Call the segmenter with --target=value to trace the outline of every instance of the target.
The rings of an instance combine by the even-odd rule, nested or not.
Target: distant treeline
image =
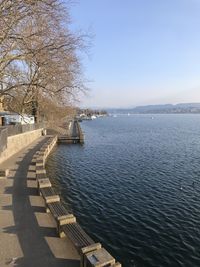
[[[182,104],[171,105],[173,104],[159,105],[155,105],[139,106],[134,108],[124,109],[109,109],[108,111],[109,113],[113,113],[128,114],[128,113],[133,114],[196,114],[200,113],[200,103],[180,103]]]

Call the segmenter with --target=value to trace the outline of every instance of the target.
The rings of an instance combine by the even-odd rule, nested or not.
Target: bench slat
[[[80,226],[78,223],[74,223],[72,224],[63,225],[62,228],[62,229],[65,234],[65,235],[69,236],[69,237],[74,244],[76,248],[80,251],[81,248],[91,245],[95,243],[86,233]]]
[[[69,213],[65,208],[60,202],[56,202],[52,203],[49,203],[48,206],[49,210],[50,210],[54,217],[65,216],[63,215],[68,215]]]

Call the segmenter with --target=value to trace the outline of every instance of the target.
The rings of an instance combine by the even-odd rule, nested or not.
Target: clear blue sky
[[[190,102],[200,102],[200,0],[79,0],[77,4],[71,7],[71,12],[73,29],[91,30],[94,35],[92,48],[90,50],[91,57],[83,57],[84,72],[87,78],[92,81],[87,85],[91,88],[88,97],[83,99],[82,106],[111,107],[129,107],[137,105],[165,103]]]

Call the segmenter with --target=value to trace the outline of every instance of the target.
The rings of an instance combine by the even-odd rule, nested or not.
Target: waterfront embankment
[[[75,216],[68,211],[63,204],[59,196],[52,186],[51,182],[46,175],[45,163],[48,156],[57,143],[58,139],[57,135],[51,136],[39,136],[45,132],[40,129],[40,134],[36,141],[27,147],[3,162],[0,166],[0,174],[1,178],[0,183],[0,196],[1,200],[0,211],[0,216],[4,218],[0,224],[0,240],[4,247],[0,254],[0,260],[1,266],[11,265],[16,266],[80,266],[84,267],[89,266],[121,266],[102,246],[91,239],[78,223]],[[3,152],[8,149],[9,141],[7,137],[7,146]],[[17,138],[20,140],[20,133]],[[28,134],[34,136],[32,132]]]
[[[0,163],[1,163],[8,159],[12,156],[19,152],[21,150],[29,145],[36,140],[42,136],[42,133],[43,129],[41,128],[30,132],[26,132],[9,136],[7,134],[6,138],[7,139],[2,141],[5,143],[5,148],[4,148],[0,155]],[[1,135],[3,132],[7,130],[6,128],[1,131]]]

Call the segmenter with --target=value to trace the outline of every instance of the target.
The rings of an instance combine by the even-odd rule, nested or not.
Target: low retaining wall
[[[55,191],[52,187],[51,182],[46,176],[45,163],[48,156],[53,148],[57,142],[57,135],[56,137],[48,138],[47,141],[34,156],[34,160],[36,165],[36,177],[38,185],[38,189],[39,193],[44,199],[46,206],[46,212],[50,212],[55,220],[57,225],[57,229],[58,233],[61,238],[67,236],[69,237],[76,248],[80,255],[80,267],[101,267],[105,266],[114,267],[121,267],[121,264],[116,261],[106,250],[100,243],[97,243],[91,239],[78,223],[75,216],[73,214],[69,213],[62,203],[59,195]]]
[[[42,130],[44,129],[40,129],[32,131],[31,131],[15,135],[7,137],[7,146],[5,150],[0,154],[0,163],[1,163],[9,158],[27,146],[37,139],[41,136],[42,136]]]

